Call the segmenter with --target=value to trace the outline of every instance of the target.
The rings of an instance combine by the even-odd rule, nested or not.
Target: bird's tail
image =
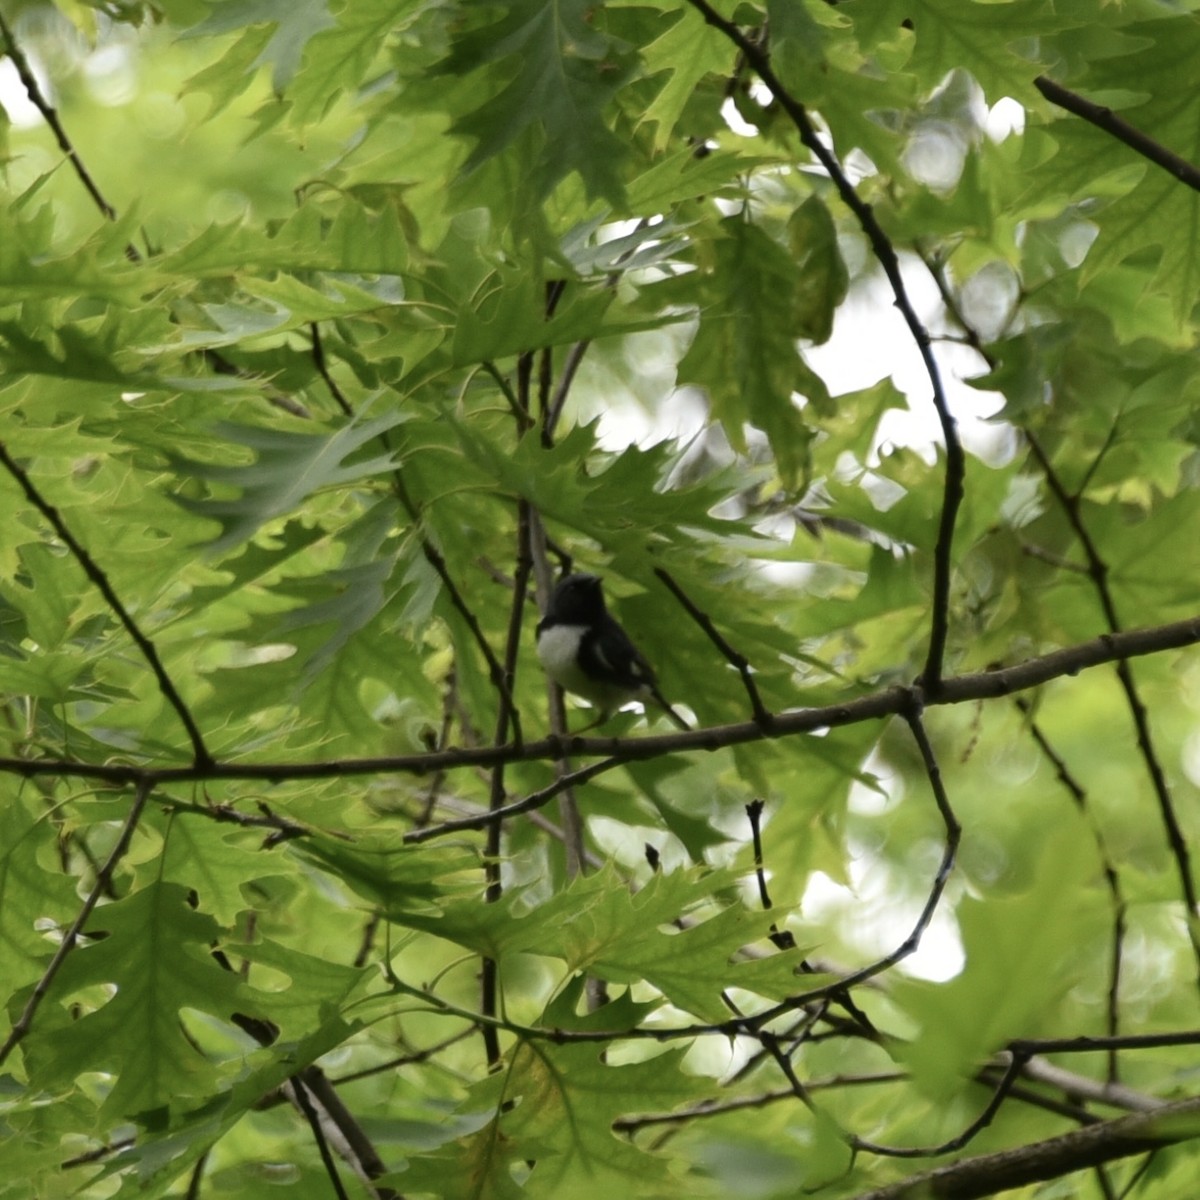
[[[661,708],[672,722],[682,731],[690,731],[691,727],[665,699],[655,687],[651,693],[655,701]]]

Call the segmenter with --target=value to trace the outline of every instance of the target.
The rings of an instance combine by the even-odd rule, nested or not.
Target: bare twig
[[[342,1075],[330,1081],[333,1086],[349,1083],[383,1073],[396,1071],[400,1067],[422,1063],[432,1058],[446,1049],[470,1036],[474,1032],[474,1028],[468,1027],[424,1049],[391,1058],[378,1064]]]
[[[1195,958],[1200,969],[1200,907],[1191,868],[1189,851],[1174,806],[1161,762],[1154,745],[1147,712],[1141,698],[1129,663],[1118,659],[1116,671],[1134,723],[1138,747],[1150,778],[1170,851],[1174,859],[1187,911],[1186,927]],[[1042,469],[1051,492],[1063,510],[1083,550],[1106,623],[1114,636],[1122,631],[1108,579],[1108,569],[1082,517],[1078,495],[1069,493],[1037,437],[1027,428],[1024,433],[1031,450]]]
[[[311,340],[311,350],[314,365],[338,407],[347,418],[353,418],[354,411],[352,406],[330,371],[318,322],[313,322],[309,325]]]
[[[543,444],[549,446],[552,442],[554,433],[569,395],[570,388],[591,342],[588,338],[572,345],[566,355],[558,383],[551,398],[545,406],[542,430]]]
[[[540,808],[565,792],[622,764],[622,759],[606,758],[560,776],[546,787],[517,801],[475,816],[464,817],[409,832],[404,838],[405,843],[415,844],[454,832],[488,827],[499,820],[503,820]]]
[[[526,594],[532,569],[530,545],[530,507],[527,501],[518,502],[518,520],[515,573],[503,664],[504,682],[497,717],[494,744],[501,745],[507,740],[510,722],[516,713],[511,699],[524,624]],[[498,815],[505,807],[505,763],[498,763],[492,769],[489,792],[489,823],[486,828],[485,865],[487,903],[497,903],[501,897],[500,859],[503,818]],[[491,956],[484,956],[481,974],[482,1010],[485,1015],[494,1016],[498,1010],[498,964]],[[499,1040],[493,1027],[486,1025],[481,1028],[489,1068],[499,1067],[501,1059]]]
[[[954,419],[948,405],[928,332],[914,310],[903,280],[896,251],[868,203],[859,197],[833,152],[819,136],[804,106],[792,96],[773,70],[767,50],[742,32],[737,25],[719,14],[706,0],[687,0],[708,23],[730,39],[794,124],[802,142],[826,170],[840,197],[859,222],[887,278],[898,308],[920,353],[931,387],[931,395],[945,441],[946,465],[942,505],[934,554],[934,577],[929,647],[921,683],[931,700],[936,697],[942,678],[944,652],[948,633],[952,544],[957,512],[962,500],[965,460]]]
[[[618,1118],[611,1127],[621,1133],[634,1133],[644,1128],[685,1123],[693,1120],[719,1116],[726,1113],[766,1107],[777,1102],[796,1097],[792,1087],[769,1090],[749,1096],[739,1097],[723,1101],[711,1100],[674,1112],[650,1113]],[[910,1077],[905,1072],[884,1072],[876,1074],[839,1075],[810,1081],[804,1086],[810,1095],[825,1090],[882,1085],[906,1080]]]
[[[806,991],[753,1018],[755,1025],[759,1026],[800,1005],[828,997],[844,997],[852,987],[889,969],[916,950],[939,904],[955,862],[961,832],[961,828],[948,799],[937,760],[922,721],[919,698],[915,693],[908,692],[906,704],[900,714],[907,723],[917,745],[937,808],[945,829],[945,842],[941,859],[925,902],[910,933],[896,948],[876,961],[850,973],[834,983]]]
[[[373,1181],[388,1173],[374,1146],[358,1121],[342,1102],[334,1087],[319,1066],[309,1064],[291,1076],[284,1088],[285,1093],[309,1121],[322,1149],[322,1157],[332,1178],[336,1177],[336,1169],[330,1170],[331,1160],[325,1157],[329,1138],[334,1138],[334,1147],[351,1166],[359,1177],[370,1185],[377,1200],[404,1200],[393,1188],[373,1185]],[[267,1021],[242,1014],[233,1014],[234,1023],[262,1046],[272,1046],[276,1040],[279,1031]],[[233,972],[234,968],[222,950],[212,951],[212,958],[224,969]]]
[[[199,1200],[205,1171],[207,1166],[210,1150],[204,1150],[197,1159],[190,1174],[184,1200]]]
[[[191,742],[194,767],[205,768],[214,766],[214,761],[190,712],[167,672],[153,643],[141,630],[113,588],[107,576],[91,555],[73,535],[58,510],[43,497],[29,475],[11,455],[4,443],[0,441],[0,462],[19,485],[27,498],[49,523],[80,565],[89,580],[100,592],[111,609],[150,665],[161,692],[178,716]]]
[[[938,1145],[925,1147],[900,1147],[884,1146],[856,1136],[851,1138],[851,1143],[856,1150],[887,1157],[904,1158],[935,1157],[961,1149],[991,1123],[1019,1076],[1023,1063],[1017,1057],[1013,1056],[981,1114],[957,1135]]]
[[[763,702],[754,680],[751,666],[748,660],[729,643],[716,627],[710,617],[695,605],[672,576],[664,568],[656,567],[654,572],[668,588],[691,617],[700,627],[730,664],[737,670],[747,694],[755,720],[765,731],[770,730],[774,718]]]
[[[4,1062],[12,1051],[29,1033],[36,1013],[68,955],[74,950],[83,927],[108,887],[114,872],[127,851],[153,785],[148,782],[140,782],[137,786],[133,800],[115,845],[103,865],[77,916],[65,933],[54,954],[28,998],[20,1015],[0,1049],[0,1063]]]
[[[1128,1034],[1111,1037],[1084,1036],[1065,1038],[1020,1039],[1011,1041],[1008,1046],[1008,1051],[1028,1057],[1038,1054],[1085,1053],[1101,1052],[1110,1049],[1151,1049],[1192,1045],[1200,1045],[1200,1029],[1149,1034]]]
[[[309,1124],[328,1178],[338,1200],[349,1200],[323,1130],[320,1119],[303,1081],[294,1076],[291,1081],[291,1090],[296,1104]]]
[[[13,63],[19,78],[31,102],[37,109],[53,133],[59,147],[67,157],[79,179],[104,217],[115,222],[117,215],[115,209],[105,198],[90,174],[66,132],[57,112],[42,92],[32,68],[3,15],[0,12],[0,32],[3,36],[8,54]],[[128,247],[127,253],[133,260],[139,257],[136,248]]]
[[[1075,1072],[1069,1071],[1043,1058],[1033,1057],[1026,1062],[1022,1071],[1024,1077],[1056,1088],[1078,1101],[1105,1105],[1134,1112],[1154,1111],[1168,1102],[1113,1081],[1098,1082]],[[1110,1052],[1116,1053],[1117,1047],[1110,1047]]]
[[[226,804],[205,805],[168,798],[162,804],[164,811],[202,817],[220,823],[234,824],[243,828],[264,828],[272,831],[264,844],[269,848],[284,841],[312,835],[313,830],[277,815],[265,804],[260,803],[258,816],[244,813]]]
[[[453,607],[459,612],[488,667],[490,680],[500,696],[502,707],[507,706],[516,744],[520,744],[521,738],[519,713],[506,682],[505,672],[484,634],[479,622],[450,573],[444,557],[426,532],[420,508],[414,501],[409,491],[401,470],[398,465],[392,472],[392,487],[397,498],[413,525],[424,557],[438,576]],[[342,413],[350,419],[354,416],[353,407],[331,374],[317,324],[310,325],[313,363]],[[379,441],[390,454],[394,449],[385,429],[379,435]]]
[[[1126,905],[1122,891],[1120,877],[1109,853],[1100,827],[1088,807],[1086,792],[1073,775],[1032,716],[1032,708],[1026,699],[1019,697],[1014,700],[1017,708],[1028,720],[1031,735],[1043,754],[1054,767],[1058,779],[1071,796],[1077,808],[1089,823],[1109,892],[1113,911],[1113,925],[1106,1007],[1108,1036],[1116,1036],[1119,1032],[1119,998],[1122,956],[1125,932]],[[1109,1052],[1108,1076],[1111,1083],[1118,1078],[1117,1056],[1115,1050]]]
[[[304,1085],[339,1138],[340,1151],[359,1176],[366,1181],[377,1180],[387,1173],[387,1169],[360,1123],[345,1106],[329,1079],[319,1067],[310,1065],[293,1078]],[[394,1189],[372,1183],[371,1187],[378,1200],[403,1200],[401,1194]]]
[[[1111,109],[1088,100],[1042,74],[1034,79],[1034,84],[1045,98],[1062,108],[1084,119],[1120,141],[1191,188],[1200,191],[1200,168],[1165,147],[1114,113]]]
[[[764,911],[769,911],[773,907],[766,880],[761,832],[761,817],[764,807],[763,801],[757,798],[746,805],[746,811],[751,827],[756,876],[760,900]],[[795,949],[796,944],[794,936],[789,930],[780,931],[776,923],[772,921],[769,937],[779,950]]]

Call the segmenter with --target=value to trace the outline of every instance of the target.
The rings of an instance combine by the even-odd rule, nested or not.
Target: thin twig
[[[184,727],[191,742],[194,767],[205,768],[215,765],[192,715],[165,669],[155,645],[141,630],[117,595],[108,578],[96,561],[71,532],[58,510],[43,497],[29,475],[11,455],[4,443],[0,441],[0,462],[19,485],[27,498],[49,523],[80,565],[90,582],[99,590],[111,609],[148,662],[164,697],[175,711]]]
[[[725,35],[736,47],[795,125],[801,140],[827,172],[840,197],[859,222],[887,278],[898,308],[920,353],[931,387],[932,399],[945,441],[946,463],[942,505],[934,554],[934,573],[929,646],[921,683],[930,699],[936,696],[942,680],[943,661],[949,622],[951,554],[957,512],[963,497],[965,460],[953,415],[950,411],[928,333],[915,311],[903,280],[896,251],[868,203],[859,197],[836,157],[816,131],[804,106],[792,96],[773,70],[767,50],[744,34],[735,23],[721,16],[706,0],[687,0],[709,24]]]
[[[1174,860],[1187,910],[1186,928],[1200,970],[1200,907],[1191,868],[1189,850],[1172,801],[1164,770],[1154,745],[1147,711],[1141,699],[1131,667],[1125,660],[1117,660],[1116,671],[1134,723],[1138,747],[1149,774],[1169,848]],[[1078,496],[1068,492],[1049,457],[1032,431],[1026,429],[1024,433],[1031,450],[1042,469],[1051,492],[1063,510],[1084,552],[1106,624],[1113,635],[1121,633],[1121,625],[1108,579],[1108,569],[1082,517]]]
[[[554,433],[569,395],[569,391],[587,350],[591,344],[591,339],[586,339],[573,344],[567,352],[557,386],[545,409],[542,431],[543,445],[548,446],[552,444]]]
[[[423,556],[438,576],[451,603],[465,622],[488,667],[490,680],[500,696],[502,705],[508,704],[515,743],[519,745],[521,741],[520,716],[505,681],[505,672],[490,645],[474,612],[466,602],[451,574],[444,557],[424,530],[424,523],[420,509],[411,496],[400,467],[396,465],[392,474],[392,490],[414,526]],[[339,408],[347,418],[354,418],[353,407],[330,372],[317,324],[310,325],[314,365]],[[394,449],[385,429],[379,435],[379,441],[390,454]]]
[[[765,872],[761,825],[761,818],[764,807],[763,801],[757,798],[746,805],[746,810],[751,829],[756,875],[761,903],[767,912],[772,908]],[[844,1007],[852,1020],[858,1024],[867,1037],[878,1037],[878,1032],[873,1023],[854,1001],[849,990],[845,989],[834,993],[831,997]],[[795,937],[790,930],[780,930],[773,921],[768,936],[774,945],[781,951],[796,949]],[[799,963],[800,969],[807,973],[814,973],[814,968],[806,958]]]
[[[210,1152],[207,1148],[200,1154],[192,1168],[189,1178],[184,1200],[199,1200],[204,1175]]]
[[[855,1150],[887,1157],[900,1158],[914,1158],[935,1157],[960,1150],[990,1124],[1014,1085],[1023,1065],[1022,1061],[1013,1056],[981,1114],[957,1135],[937,1145],[924,1147],[904,1147],[884,1146],[856,1136],[850,1140]]]
[[[511,700],[524,624],[526,592],[532,569],[530,546],[530,505],[522,499],[518,504],[516,563],[503,666],[505,685],[501,695],[493,744],[503,745],[506,741],[515,709]],[[500,861],[503,819],[499,814],[505,807],[505,764],[499,763],[492,768],[489,790],[489,823],[486,827],[485,863],[486,891],[486,903],[497,903],[501,897]],[[494,1016],[498,1010],[498,964],[494,958],[484,955],[481,968],[481,1009],[485,1015]],[[501,1048],[494,1028],[485,1024],[481,1029],[489,1069],[496,1069],[501,1061]]]
[[[1173,1032],[1166,1031],[1152,1034],[1128,1034],[1111,1037],[1086,1035],[1075,1037],[1031,1039],[1017,1039],[1009,1042],[1007,1049],[1011,1052],[1030,1057],[1037,1054],[1092,1053],[1115,1049],[1135,1050],[1200,1045],[1200,1030],[1190,1029]]]
[[[446,1049],[470,1036],[474,1031],[473,1027],[468,1027],[424,1049],[391,1058],[378,1064],[342,1075],[330,1081],[333,1086],[343,1085],[386,1072],[393,1072],[404,1066],[419,1064],[429,1060]]]
[[[1047,1059],[1035,1056],[1026,1061],[1022,1073],[1026,1078],[1058,1089],[1079,1102],[1099,1104],[1134,1112],[1151,1111],[1161,1107],[1168,1102],[1114,1081],[1100,1082],[1058,1066]],[[1110,1053],[1114,1053],[1117,1047],[1110,1047]]]
[[[730,1112],[761,1108],[796,1096],[792,1087],[786,1087],[724,1101],[711,1100],[676,1112],[650,1113],[616,1119],[612,1125],[613,1130],[624,1133],[633,1133],[642,1129],[662,1125],[672,1125],[710,1117],[717,1117]],[[909,1076],[906,1072],[884,1072],[879,1074],[839,1075],[810,1081],[804,1086],[810,1094],[826,1090],[881,1085],[908,1080]]]
[[[373,1144],[355,1117],[344,1105],[332,1084],[319,1066],[309,1064],[290,1077],[290,1098],[312,1123],[309,1110],[304,1107],[303,1097],[311,1097],[311,1107],[320,1109],[316,1116],[318,1124],[322,1116],[328,1121],[329,1129],[335,1136],[337,1150],[364,1181],[373,1181],[386,1174],[387,1170]],[[269,1021],[236,1013],[232,1017],[234,1023],[263,1047],[275,1044],[279,1032]],[[376,1200],[404,1200],[399,1192],[391,1188],[373,1185]],[[217,949],[212,952],[213,959],[225,970],[234,972],[234,968],[223,951]],[[323,1145],[327,1140],[323,1127],[318,1141]]]
[[[745,806],[751,829],[756,876],[760,900],[764,911],[770,911],[773,906],[770,897],[766,879],[761,832],[761,816],[765,806],[761,799],[756,798]],[[774,920],[770,927],[769,937],[779,950],[795,949],[796,944],[794,935],[788,930],[780,931]]]
[[[63,936],[54,954],[28,998],[20,1015],[0,1049],[0,1065],[4,1062],[12,1051],[29,1033],[36,1013],[68,955],[74,950],[83,927],[108,887],[114,872],[127,851],[153,785],[148,782],[140,782],[136,789],[133,801],[122,827],[116,843],[102,867],[76,918]]]
[[[2,13],[0,13],[0,32],[3,36],[9,56],[13,63],[19,78],[31,102],[37,109],[53,133],[59,147],[67,157],[79,179],[104,217],[110,221],[115,221],[117,217],[116,211],[103,195],[87,169],[67,134],[57,112],[42,92],[28,61]],[[131,246],[126,249],[129,257],[136,260],[139,256],[135,248]]]
[[[1086,791],[1076,779],[1032,716],[1032,707],[1024,697],[1017,697],[1014,702],[1029,724],[1030,733],[1042,753],[1055,768],[1056,776],[1071,796],[1077,808],[1088,822],[1095,843],[1113,908],[1113,924],[1106,1006],[1106,1030],[1109,1037],[1119,1034],[1119,997],[1126,910],[1119,874],[1109,853],[1101,830],[1088,805]],[[1108,1077],[1111,1083],[1119,1078],[1116,1051],[1109,1051]]]
[[[309,1124],[328,1178],[338,1200],[349,1200],[323,1130],[320,1119],[307,1090],[300,1078],[294,1076],[290,1081],[293,1095],[297,1106]]]
[[[871,964],[852,972],[835,982],[804,992],[753,1018],[756,1027],[766,1023],[776,1016],[817,999],[846,996],[850,988],[887,970],[913,953],[918,947],[939,904],[955,862],[962,830],[948,799],[937,760],[922,721],[919,699],[915,693],[907,692],[908,702],[900,714],[907,723],[917,745],[937,808],[945,829],[945,840],[942,857],[925,902],[910,933],[897,947]]]
[[[550,785],[515,802],[480,814],[447,821],[436,825],[410,831],[404,837],[405,844],[416,844],[454,832],[486,828],[497,822],[540,808],[570,789],[622,764],[622,759],[606,758],[558,777]]]
[[[318,322],[310,322],[311,349],[314,365],[338,407],[347,418],[353,419],[354,411],[352,406],[330,371]]]
[[[163,811],[202,817],[220,823],[234,824],[243,828],[265,828],[273,831],[264,844],[269,848],[284,841],[313,835],[315,831],[276,814],[265,804],[259,803],[259,815],[243,813],[227,804],[201,804],[166,798],[162,803]]]
[[[301,1081],[337,1134],[341,1145],[339,1150],[363,1180],[374,1181],[387,1174],[387,1168],[358,1120],[346,1107],[329,1079],[318,1066],[310,1065],[294,1077]],[[377,1200],[403,1200],[401,1194],[393,1188],[378,1185],[371,1182]]]
[[[764,704],[755,682],[750,662],[732,646],[716,627],[710,617],[695,605],[672,576],[664,568],[656,567],[654,572],[673,594],[685,610],[699,626],[726,659],[738,672],[747,694],[756,723],[765,731],[771,730],[774,717]]]
[[[1044,75],[1034,78],[1034,84],[1045,98],[1062,108],[1084,119],[1128,146],[1144,158],[1165,170],[1175,178],[1195,190],[1200,191],[1200,168],[1165,147],[1114,113],[1111,109],[1088,100]]]

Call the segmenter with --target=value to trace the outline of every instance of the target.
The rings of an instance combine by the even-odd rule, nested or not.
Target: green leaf
[[[181,1097],[205,1097],[216,1084],[218,1074],[183,1031],[179,1013],[185,1008],[208,1013],[227,1023],[236,1011],[257,1015],[261,1010],[244,985],[212,960],[208,946],[220,933],[215,920],[189,907],[187,889],[177,884],[154,883],[120,902],[96,909],[87,928],[102,939],[78,949],[66,959],[49,992],[41,1021],[23,1045],[31,1080],[44,1089],[58,1087],[82,1071],[106,1071],[116,1078],[101,1111],[110,1118],[148,1113],[178,1103]],[[69,1021],[67,1005],[91,995],[91,1010],[77,1020]],[[110,998],[88,990],[120,983]]]
[[[77,901],[68,878],[51,867],[55,846],[53,827],[45,815],[39,815],[26,798],[10,791],[0,808],[0,975],[14,991],[36,981],[54,948],[38,927],[48,919],[57,925],[71,921]]]
[[[182,477],[204,481],[216,494],[231,489],[240,494],[228,499],[180,500],[187,509],[218,521],[222,532],[207,548],[215,556],[251,538],[263,524],[294,512],[313,493],[390,471],[395,464],[392,451],[380,450],[367,458],[357,453],[384,433],[406,420],[404,414],[392,412],[368,419],[364,411],[333,433],[320,435],[250,426],[221,425],[216,433],[234,445],[252,450],[255,462],[246,466],[224,466],[179,458],[173,464]]]
[[[536,130],[540,144],[534,156],[536,182],[544,192],[570,171],[577,171],[591,194],[619,202],[622,193],[618,166],[626,149],[599,114],[624,81],[631,65],[629,47],[595,26],[590,0],[517,0],[491,21],[474,22],[455,39],[449,57],[439,66],[438,75],[463,77],[478,71],[485,78],[454,125],[454,131],[475,141],[465,167],[468,171],[500,153],[518,139]]]
[[[988,1058],[1011,1037],[1052,1033],[1043,1020],[1075,977],[1071,969],[1080,956],[1101,955],[1092,940],[1099,933],[1095,916],[1088,918],[1088,883],[1095,873],[1094,849],[1073,830],[1064,829],[1042,849],[1031,885],[1010,896],[985,901],[966,899],[957,907],[967,964],[961,976],[942,985],[908,982],[897,992],[902,1004],[919,1023],[921,1032],[898,1055],[911,1066],[923,1091],[941,1098],[962,1086],[976,1064]]]
[[[821,406],[829,400],[823,384],[805,364],[797,346],[811,312],[811,289],[772,238],[742,217],[727,218],[713,247],[714,256],[697,333],[679,368],[679,381],[703,384],[733,446],[745,448],[744,424],[754,425],[768,436],[785,486],[792,487],[806,467],[811,434],[792,395],[797,392]]]

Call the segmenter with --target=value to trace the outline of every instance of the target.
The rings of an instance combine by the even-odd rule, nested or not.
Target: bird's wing
[[[580,647],[580,657],[591,674],[602,677],[614,684],[635,691],[654,686],[655,680],[654,672],[618,623],[609,617],[595,626],[583,640]]]

